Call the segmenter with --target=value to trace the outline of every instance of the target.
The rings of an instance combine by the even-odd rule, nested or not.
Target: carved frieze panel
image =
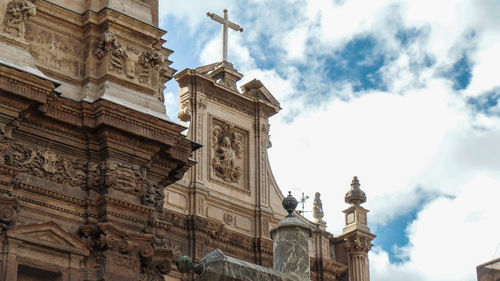
[[[26,21],[32,16],[36,15],[36,6],[31,2],[27,0],[11,0],[7,5],[6,13],[5,13],[3,25],[3,31],[14,36],[19,38],[24,39],[25,32],[26,28]]]
[[[210,180],[245,191],[249,191],[248,182],[248,132],[228,122],[222,121],[210,115],[210,126],[209,130],[211,133],[210,145],[209,168]]]
[[[87,163],[76,158],[66,157],[56,153],[52,150],[19,143],[9,142],[3,142],[0,157],[0,163],[19,169],[20,172],[24,172],[34,176],[46,179],[59,184],[64,184],[75,187],[83,187],[86,182],[86,175]]]
[[[30,43],[29,50],[39,65],[56,72],[62,75],[66,75],[76,79],[82,78],[84,74],[84,64],[82,58],[84,55],[84,44],[73,37],[67,34],[57,31],[48,29],[45,27],[36,23],[30,23],[26,25],[26,40]]]

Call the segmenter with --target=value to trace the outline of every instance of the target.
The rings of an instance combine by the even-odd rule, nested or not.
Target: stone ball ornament
[[[298,204],[298,201],[291,195],[291,191],[289,191],[289,193],[287,197],[283,200],[282,205],[287,212],[288,212],[288,216],[286,217],[293,217],[293,212],[296,208]]]

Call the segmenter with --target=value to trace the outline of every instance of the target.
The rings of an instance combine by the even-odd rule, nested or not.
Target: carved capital
[[[351,253],[358,252],[366,253],[370,250],[373,245],[370,238],[361,236],[355,236],[351,237],[345,238],[345,247],[346,251]]]

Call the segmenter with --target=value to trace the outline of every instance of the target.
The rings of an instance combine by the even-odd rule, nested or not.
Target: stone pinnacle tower
[[[343,234],[339,238],[343,239],[343,245],[348,263],[349,269],[349,281],[370,281],[369,271],[368,253],[372,246],[371,242],[375,237],[375,235],[371,233],[369,228],[367,225],[367,216],[368,210],[362,207],[361,204],[366,202],[366,195],[360,188],[360,184],[358,178],[354,177],[351,184],[351,189],[345,194],[345,202],[351,205],[344,212],[346,225],[343,230]]]

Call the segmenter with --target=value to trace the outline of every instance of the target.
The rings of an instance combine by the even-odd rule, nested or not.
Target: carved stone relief
[[[232,224],[234,219],[232,215],[228,213],[225,213],[223,217],[224,221],[227,225],[231,225]]]
[[[139,280],[152,281],[156,281],[163,280],[163,275],[170,271],[170,265],[172,257],[172,251],[164,247],[154,245],[154,237],[149,234],[135,234],[131,236],[108,224],[104,223],[97,225],[85,225],[80,227],[80,232],[87,248],[95,254],[89,258],[89,262],[87,266],[87,276],[98,277],[102,277],[110,268],[115,267],[125,274],[132,275],[139,275]]]
[[[159,211],[163,209],[163,206],[165,198],[164,188],[158,184],[153,184],[148,182],[147,185],[146,193],[145,194],[142,198],[142,203],[148,206],[154,207],[155,209],[159,210]]]
[[[198,197],[197,200],[197,214],[204,216],[205,214],[205,201],[204,197]]]
[[[51,30],[34,23],[31,23],[26,26],[26,40],[31,43],[29,47],[30,52],[39,64],[45,67],[59,72],[64,75],[69,75],[75,78],[79,78],[83,76],[83,62],[81,61],[84,51],[84,45],[77,40],[66,34]]]
[[[265,219],[262,222],[262,232],[265,237],[270,237],[270,233],[269,220]]]
[[[125,61],[128,56],[127,52],[121,43],[119,42],[114,34],[109,31],[105,32],[94,53],[98,59],[103,59],[109,52],[111,55],[108,66],[109,70],[120,74],[126,71],[125,66]]]
[[[212,141],[211,148],[212,156],[211,161],[212,173],[215,178],[220,179],[224,182],[241,186],[243,170],[245,164],[244,157],[245,152],[244,149],[246,140],[245,137],[245,133],[233,126],[215,119],[212,119]]]
[[[153,90],[156,98],[161,102],[164,102],[163,92],[165,83],[172,78],[175,70],[169,67],[170,63],[167,57],[163,54],[161,49],[150,48],[142,51],[131,45],[126,45],[119,40],[116,35],[109,31],[106,31],[96,48],[94,53],[99,60],[107,59],[107,66],[108,70],[119,75],[125,75],[127,79]],[[109,59],[105,57],[109,55]]]
[[[76,187],[83,187],[86,182],[86,170],[87,166],[86,162],[81,161],[75,158],[63,157],[50,150],[22,144],[19,143],[3,144],[4,147],[0,156],[0,163],[4,163],[5,165],[15,167],[31,175],[42,178],[61,184],[65,184]]]
[[[178,119],[184,122],[187,122],[191,120],[191,104],[190,100],[187,100],[183,102],[180,107],[181,108],[178,113]]]
[[[11,227],[16,223],[18,216],[19,208],[18,203],[16,199],[6,194],[1,194],[0,197],[0,233],[1,233]]]
[[[133,165],[124,164],[119,162],[112,161],[106,163],[106,182],[108,186],[112,188],[123,192],[141,196],[145,195],[148,189],[146,175],[147,177],[147,170],[146,168]],[[153,191],[149,195],[150,199],[151,197],[154,192]]]
[[[139,82],[144,83],[149,83],[151,79],[151,76],[153,68],[157,67],[161,64],[163,60],[162,55],[159,51],[153,49],[151,50],[142,52],[139,56],[138,59],[138,63],[142,66],[140,70],[138,72],[138,76]]]
[[[27,19],[35,15],[36,15],[36,6],[31,2],[27,0],[14,0],[8,3],[4,20],[3,26],[3,30],[7,33],[15,36],[24,39],[25,32],[26,28],[25,26]]]

